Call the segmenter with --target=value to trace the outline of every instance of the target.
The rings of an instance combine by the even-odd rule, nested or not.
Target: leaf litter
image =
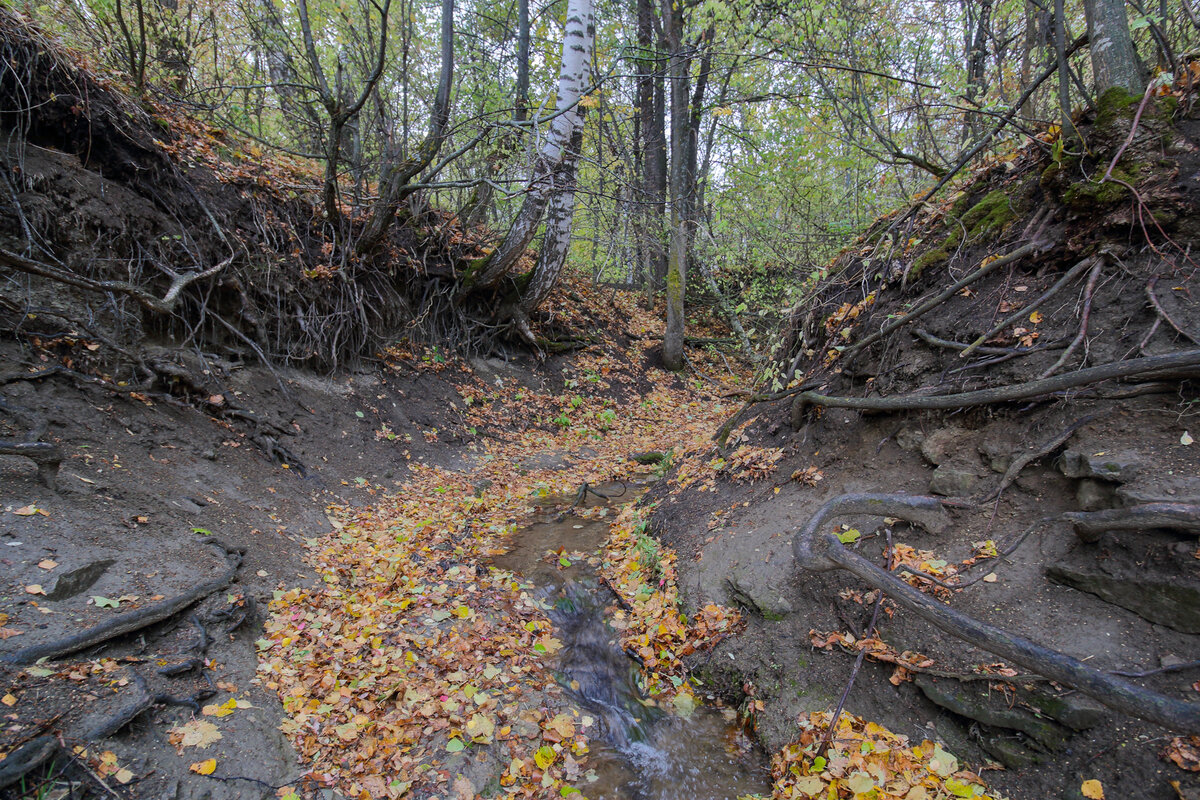
[[[682,382],[658,369],[641,370],[651,344],[637,340],[623,352],[612,344],[580,354],[564,372],[567,386],[561,395],[547,394],[498,379],[490,384],[468,375],[460,391],[462,423],[470,431],[487,426],[490,436],[470,443],[474,468],[460,473],[410,461],[409,482],[368,509],[328,508],[333,530],[309,541],[308,560],[319,575],[319,588],[277,590],[260,647],[259,679],[282,698],[287,717],[282,726],[303,759],[311,788],[332,788],[351,798],[398,798],[413,794],[471,797],[488,781],[506,797],[586,796],[590,717],[574,708],[555,681],[555,656],[563,644],[554,637],[546,603],[516,575],[487,565],[489,557],[506,551],[508,538],[532,517],[537,496],[574,494],[579,486],[631,478],[655,470],[629,460],[629,454],[663,449],[663,430],[672,430],[671,458],[678,467],[674,483],[713,482],[726,464],[711,457],[711,435],[733,410],[718,394],[727,387]],[[709,604],[690,617],[680,612],[673,553],[645,535],[644,513],[628,505],[615,516],[599,570],[624,603],[610,614],[623,646],[640,660],[647,701],[686,715],[697,703],[682,659],[737,631],[741,618],[732,610]],[[846,715],[839,724],[838,742],[851,737],[866,743],[851,760],[858,772],[829,773],[822,798],[846,797],[870,776],[877,797],[988,797],[969,772],[945,771],[949,764],[934,745],[907,746],[903,738]],[[776,756],[775,797],[803,797],[790,777],[822,777],[824,772],[793,775],[790,765],[804,763],[803,749],[815,740],[819,718],[802,721],[803,738]],[[776,453],[743,451],[730,472],[735,480],[759,480],[775,469]],[[652,331],[660,324],[626,297],[590,307],[607,309],[632,330]],[[571,453],[572,462],[557,470],[521,467],[524,458],[548,451]],[[451,369],[453,360],[436,354],[422,362],[433,370]],[[179,734],[178,747],[198,740],[193,727]],[[488,764],[483,780],[465,777],[479,762]],[[588,554],[548,553],[569,563]],[[903,781],[910,794],[884,794]],[[957,786],[979,787],[971,794],[953,795]],[[411,353],[384,354],[389,364]],[[402,448],[404,439],[382,434]]]

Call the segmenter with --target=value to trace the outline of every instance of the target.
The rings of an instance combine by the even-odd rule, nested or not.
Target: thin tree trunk
[[[690,124],[689,113],[689,60],[682,47],[683,7],[674,0],[664,0],[663,16],[670,56],[668,75],[670,79],[671,127],[670,188],[671,197],[670,210],[671,231],[668,258],[666,288],[666,320],[663,349],[664,365],[671,370],[681,370],[684,366],[686,272],[690,234],[688,229],[689,195],[691,188],[688,181]]]
[[[533,172],[523,204],[500,246],[488,257],[475,265],[467,280],[471,286],[487,287],[497,284],[519,259],[534,236],[555,188],[554,179],[565,151],[573,138],[579,118],[574,110],[582,96],[590,69],[594,27],[592,15],[592,0],[569,0],[565,27],[555,116],[533,167]]]
[[[548,296],[560,277],[570,248],[573,216],[576,198],[575,189],[576,167],[583,136],[582,107],[578,107],[579,121],[556,175],[555,190],[548,204],[543,242],[530,282],[522,293],[520,308],[527,314],[536,309]]]

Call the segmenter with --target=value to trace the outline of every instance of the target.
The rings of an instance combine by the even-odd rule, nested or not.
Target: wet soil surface
[[[299,372],[272,373],[262,368],[243,368],[229,375],[229,398],[292,433],[282,440],[298,463],[272,464],[241,427],[156,396],[140,402],[56,379],[4,385],[3,401],[50,420],[50,436],[66,453],[55,492],[40,483],[31,461],[0,456],[0,659],[175,596],[219,574],[226,566],[213,540],[246,551],[234,582],[181,613],[141,631],[22,672],[17,665],[0,664],[0,695],[8,696],[0,738],[1,752],[45,731],[61,731],[68,746],[88,714],[112,713],[127,700],[132,683],[145,679],[149,692],[188,703],[156,703],[115,737],[76,756],[71,775],[97,775],[129,796],[164,798],[241,798],[273,796],[305,769],[278,728],[283,715],[277,696],[258,685],[256,646],[265,612],[275,590],[312,584],[313,572],[303,563],[304,541],[330,530],[327,505],[364,506],[405,477],[409,463],[434,463],[453,468],[468,453],[453,411],[453,375],[371,370],[332,379]],[[232,702],[237,710],[220,720],[221,739],[203,750],[177,751],[170,732],[192,720],[201,707]],[[216,759],[219,767],[211,778],[188,772],[197,756]],[[11,789],[15,795],[70,786],[63,777],[41,787],[23,783]],[[0,416],[0,437],[20,438],[19,419]],[[157,672],[198,658],[204,665],[170,677]],[[5,345],[0,360],[12,372],[24,355]]]
[[[586,712],[597,716],[602,734],[593,740],[587,764],[592,771],[582,788],[592,800],[733,800],[742,795],[770,792],[770,776],[762,752],[751,743],[733,710],[701,705],[686,716],[666,713],[648,702],[637,686],[638,665],[621,651],[614,631],[605,622],[606,609],[617,597],[598,579],[599,552],[610,530],[607,518],[589,519],[558,511],[563,506],[589,507],[610,506],[635,501],[648,487],[620,483],[597,486],[583,498],[543,498],[539,518],[513,535],[511,550],[494,558],[493,565],[529,579],[542,601],[551,606],[550,616],[563,643],[557,675],[568,696]]]

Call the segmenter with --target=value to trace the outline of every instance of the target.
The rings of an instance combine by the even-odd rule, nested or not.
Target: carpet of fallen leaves
[[[539,497],[575,494],[581,485],[637,478],[657,468],[637,465],[630,454],[666,451],[676,468],[676,485],[763,479],[775,469],[776,453],[749,450],[714,459],[711,435],[735,408],[724,395],[746,376],[725,375],[726,383],[675,376],[647,366],[658,322],[622,293],[596,303],[602,290],[574,287],[583,300],[558,310],[577,327],[590,323],[578,309],[602,307],[632,334],[624,345],[608,342],[578,355],[564,371],[565,392],[539,393],[512,381],[482,382],[443,356],[422,355],[420,369],[462,371],[460,422],[468,430],[489,430],[469,445],[471,467],[457,471],[413,463],[407,484],[366,509],[329,508],[335,531],[309,541],[309,560],[321,579],[319,588],[277,591],[260,649],[259,679],[279,693],[289,717],[283,727],[309,768],[306,785],[281,789],[281,795],[331,787],[352,798],[447,797],[583,797],[587,790],[589,738],[597,721],[573,705],[555,682],[557,641],[544,598],[519,576],[487,565],[518,529],[532,518]],[[626,651],[641,661],[647,702],[687,715],[697,702],[682,659],[740,629],[738,612],[710,604],[687,616],[680,608],[674,554],[646,533],[646,511],[629,505],[614,516],[599,572],[618,598],[609,618]],[[829,754],[814,755],[828,715],[801,719],[802,738],[774,756],[775,798],[881,798],[988,797],[980,781],[932,742],[915,746],[878,726],[844,714]],[[548,452],[567,455],[557,469],[535,467]],[[699,352],[692,362],[719,375],[718,365]],[[381,432],[401,450],[404,439]]]
[[[911,746],[908,738],[850,714],[842,713],[825,755],[818,755],[819,746],[828,731],[831,713],[816,712],[800,720],[801,737],[774,756],[772,766],[775,788],[773,796],[776,800],[820,798],[824,800],[843,798],[871,798],[875,800],[933,800],[937,798],[999,798],[989,792],[977,774],[962,769],[956,757],[929,740]]]
[[[663,430],[671,430],[671,447],[680,454],[709,449],[711,434],[734,409],[718,395],[723,387],[642,367],[655,342],[647,337],[622,348],[612,344],[579,355],[567,370],[567,393],[547,395],[517,385],[469,380],[460,389],[466,426],[488,426],[492,434],[473,443],[470,470],[456,471],[414,464],[407,484],[366,510],[328,509],[336,530],[309,542],[309,559],[320,578],[320,588],[278,591],[260,648],[260,680],[280,694],[289,717],[283,726],[309,768],[310,787],[330,787],[356,799],[413,796],[472,797],[482,791],[515,797],[568,796],[587,789],[585,758],[592,719],[571,706],[554,681],[555,653],[560,649],[542,599],[519,576],[487,566],[489,556],[504,551],[507,538],[532,516],[538,496],[574,493],[581,484],[630,478],[653,469],[628,460],[631,453],[664,449]],[[659,552],[654,568],[638,567],[632,510],[619,516],[603,568],[629,605],[617,623],[658,677],[647,680],[653,694],[665,691],[675,704],[692,702],[679,657],[715,641],[736,625],[736,613],[710,605],[688,620],[678,610],[671,553]],[[653,331],[658,322],[623,295],[608,304],[612,314],[624,315],[626,329]],[[526,467],[530,456],[545,452],[571,453],[571,466],[557,470]]]

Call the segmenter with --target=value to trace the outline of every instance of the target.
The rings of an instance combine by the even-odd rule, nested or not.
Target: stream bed
[[[583,712],[597,717],[600,733],[592,736],[587,764],[596,780],[579,785],[590,800],[733,800],[745,794],[770,794],[771,782],[765,757],[746,736],[732,711],[700,705],[686,718],[647,704],[637,685],[638,665],[621,650],[615,633],[605,621],[605,609],[616,597],[598,578],[599,551],[607,537],[610,518],[590,519],[556,512],[556,508],[571,506],[576,497],[539,498],[540,517],[514,535],[510,551],[493,559],[494,566],[509,570],[532,582],[539,597],[551,607],[550,615],[563,646],[558,667],[559,681]],[[613,506],[634,500],[647,487],[595,486],[602,497],[588,492],[578,507]]]

